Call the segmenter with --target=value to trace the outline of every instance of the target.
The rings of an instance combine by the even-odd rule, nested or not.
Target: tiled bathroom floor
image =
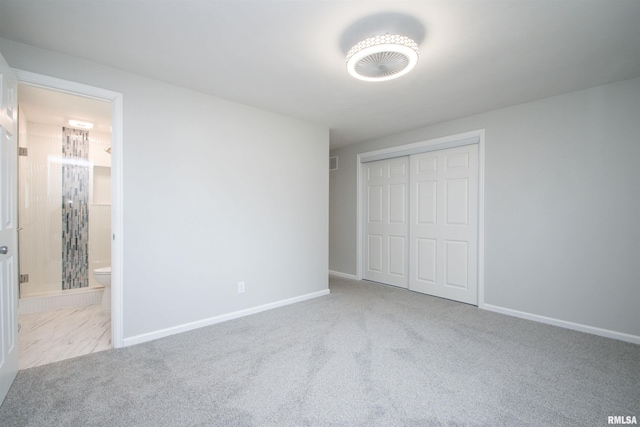
[[[19,369],[25,369],[112,348],[110,313],[103,312],[100,303],[88,306],[37,313],[19,315],[20,330],[19,335]]]

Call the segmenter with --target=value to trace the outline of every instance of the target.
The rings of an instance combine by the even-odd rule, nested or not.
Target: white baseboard
[[[609,330],[595,327],[547,317],[528,313],[492,305],[488,304],[484,304],[479,308],[498,313],[543,323],[578,331],[637,344],[640,344],[640,336],[633,335]]]
[[[355,280],[358,280],[357,276],[352,274],[344,273],[331,270],[329,270],[329,274],[332,275],[343,278]]]
[[[37,294],[19,299],[18,314],[27,314],[50,311],[59,309],[79,307],[101,303],[104,287],[90,287],[86,288],[74,289]]]
[[[259,306],[230,313],[180,325],[164,329],[131,337],[124,339],[124,347],[142,343],[149,341],[192,330],[239,318],[280,307],[327,295],[330,293],[329,289],[324,290]]]

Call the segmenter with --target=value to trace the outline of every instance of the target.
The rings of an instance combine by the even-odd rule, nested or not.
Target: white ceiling
[[[111,133],[111,104],[107,102],[50,90],[24,84],[20,84],[18,90],[18,100],[27,120],[32,122],[62,126],[69,126],[69,120],[77,120],[89,122],[94,124],[93,131]]]
[[[70,1],[0,0],[0,37],[71,55],[231,100],[328,126],[331,130],[332,148],[562,93],[640,76],[640,0],[510,0],[425,1],[227,0],[114,1],[110,0]],[[376,34],[399,31],[416,38],[420,46],[420,60],[415,70],[400,79],[373,84],[350,78],[345,69],[345,53],[356,41]]]

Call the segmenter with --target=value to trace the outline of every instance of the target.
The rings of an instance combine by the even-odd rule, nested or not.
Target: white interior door
[[[408,287],[408,207],[409,167],[408,156],[377,161],[364,164],[363,171],[363,183],[364,229],[362,246],[363,250],[363,278],[369,280],[406,288]]]
[[[0,403],[3,401],[18,371],[18,328],[17,313],[18,295],[17,216],[17,106],[17,81],[11,69],[1,55],[0,57],[0,216],[0,317],[1,321],[0,334]]]
[[[471,304],[477,305],[478,251],[478,145],[467,145],[459,147],[411,155],[411,169],[410,222],[411,248],[410,263],[412,271],[409,288],[416,291]]]

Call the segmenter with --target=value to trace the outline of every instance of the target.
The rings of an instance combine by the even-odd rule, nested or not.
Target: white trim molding
[[[484,302],[484,264],[485,260],[484,247],[484,234],[485,184],[485,129],[480,129],[467,132],[383,149],[357,154],[356,177],[356,208],[357,212],[356,239],[356,271],[355,280],[361,280],[363,276],[362,269],[362,215],[361,190],[362,164],[368,162],[445,149],[474,144],[478,144],[478,270],[478,306],[482,306]]]
[[[112,202],[111,225],[112,235],[111,258],[112,273],[111,278],[112,305],[111,318],[113,347],[118,348],[123,347],[123,246],[123,95],[109,90],[17,69],[13,69],[19,83],[25,84],[104,101],[111,103],[111,132],[112,148],[111,154]]]
[[[324,290],[311,293],[250,308],[205,319],[180,325],[123,339],[125,347],[150,341],[166,337],[172,335],[200,328],[262,312],[311,299],[327,295],[330,293],[329,289]]]
[[[515,310],[489,304],[483,304],[480,308],[488,311],[520,318],[546,324],[600,336],[628,342],[636,344],[640,344],[640,336],[633,335],[591,326],[557,319]]]
[[[338,277],[347,279],[358,280],[358,278],[356,275],[352,274],[344,273],[336,271],[330,270],[329,271],[329,275],[332,275]]]

